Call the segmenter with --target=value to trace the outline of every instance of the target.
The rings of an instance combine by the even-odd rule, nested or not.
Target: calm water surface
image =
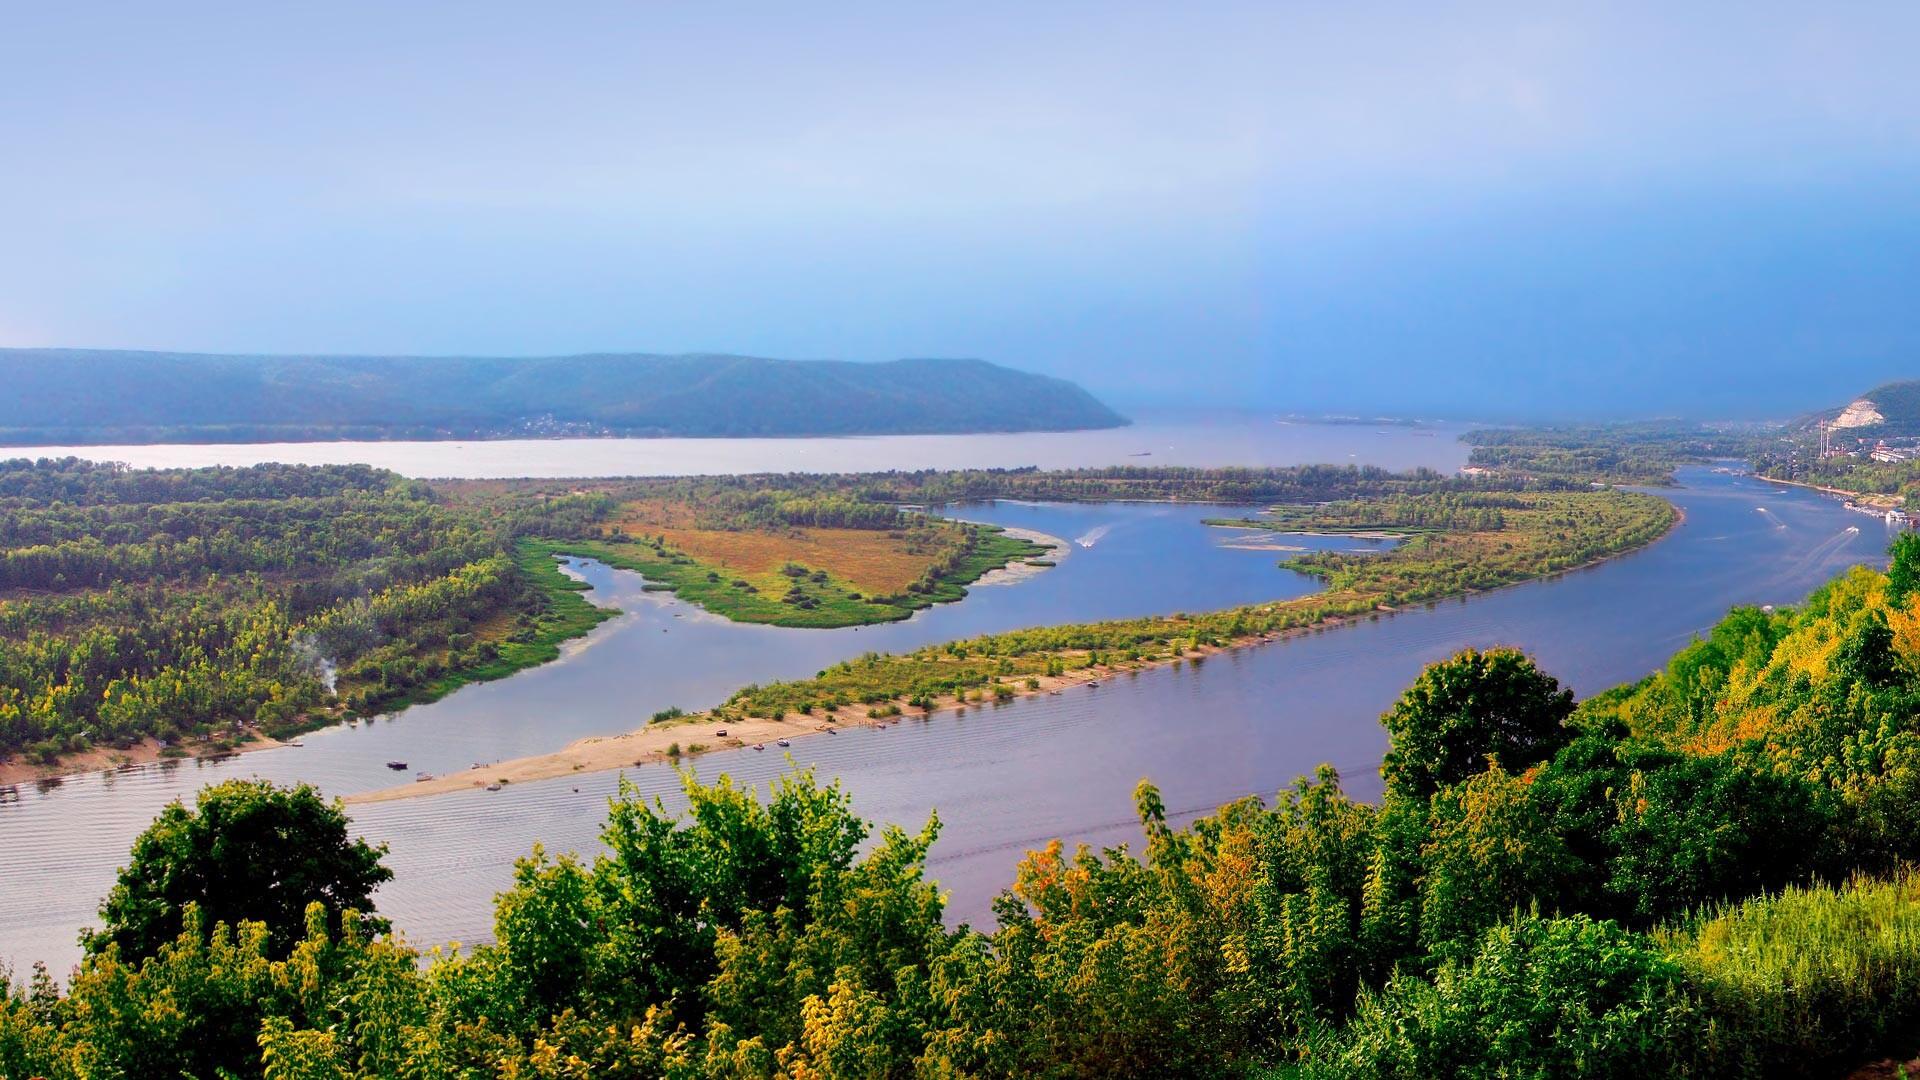
[[[1467,427],[1440,423],[1420,429],[1353,424],[1315,424],[1236,415],[1142,421],[1126,428],[1087,432],[774,439],[616,439],[152,445],[0,448],[0,459],[74,456],[151,467],[243,466],[265,462],[379,465],[407,476],[477,478],[695,475],[1015,467],[1068,468],[1116,465],[1255,466],[1351,462],[1401,469],[1424,466],[1451,473],[1465,464],[1470,449],[1457,438]]]
[[[1268,795],[1324,761],[1338,766],[1357,795],[1374,796],[1385,737],[1376,719],[1423,666],[1466,645],[1520,644],[1582,695],[1647,674],[1735,603],[1793,603],[1847,565],[1884,563],[1885,526],[1814,493],[1695,468],[1669,496],[1686,511],[1686,525],[1652,548],[1574,574],[1112,681],[1103,687],[795,742],[791,758],[846,782],[862,815],[917,828],[936,807],[945,826],[931,870],[950,891],[954,916],[980,923],[1022,851],[1056,837],[1102,845],[1137,839],[1130,790],[1148,775],[1183,819],[1250,792]],[[865,648],[893,650],[1010,626],[1209,607],[1296,594],[1312,585],[1272,567],[1273,554],[1227,546],[1244,535],[1207,533],[1196,522],[1205,509],[1138,506],[1031,506],[1001,503],[966,515],[1037,529],[1077,542],[1059,567],[1015,585],[979,588],[970,599],[888,627],[826,632],[736,626],[637,588],[634,576],[587,565],[578,571],[627,612],[554,664],[373,725],[307,736],[305,748],[261,752],[227,764],[153,767],[77,779],[0,807],[0,956],[72,963],[72,933],[86,922],[132,837],[164,800],[230,774],[312,779],[336,794],[382,786],[392,778],[378,763],[394,756],[436,773],[503,756],[549,750],[582,735],[624,730],[664,705],[704,706],[745,682],[807,672]],[[380,907],[418,944],[484,939],[491,929],[491,895],[509,881],[511,862],[540,840],[551,850],[591,851],[617,777],[599,774],[510,788],[355,808],[356,827],[391,846],[396,879],[379,893]],[[787,766],[782,755],[737,751],[701,757],[698,772],[762,783]],[[643,791],[674,796],[678,779],[663,766],[626,772]]]

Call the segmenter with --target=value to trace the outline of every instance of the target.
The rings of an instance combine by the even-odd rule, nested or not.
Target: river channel
[[[950,892],[954,918],[981,923],[1021,852],[1054,837],[1106,846],[1136,838],[1130,791],[1144,775],[1184,820],[1249,792],[1266,796],[1324,761],[1337,766],[1356,795],[1374,796],[1385,738],[1376,718],[1424,665],[1467,645],[1518,644],[1582,695],[1647,674],[1734,604],[1792,604],[1849,564],[1883,564],[1887,527],[1816,493],[1695,467],[1667,495],[1685,511],[1685,524],[1653,547],[1567,575],[1110,681],[1103,687],[794,742],[791,759],[845,782],[861,814],[915,828],[936,808],[944,825],[931,870]],[[582,736],[626,730],[666,705],[701,708],[746,683],[803,674],[869,649],[889,651],[1020,626],[1219,607],[1312,592],[1312,580],[1273,567],[1280,554],[1246,542],[1349,546],[1367,541],[1261,536],[1204,528],[1198,521],[1218,509],[1148,505],[1036,505],[1002,502],[955,513],[1067,539],[1060,566],[891,625],[830,632],[733,625],[662,594],[641,592],[637,576],[588,563],[571,567],[625,614],[568,648],[560,662],[370,724],[308,735],[304,747],[259,752],[221,763],[176,763],[73,778],[0,805],[0,955],[19,966],[40,958],[62,973],[78,956],[73,943],[135,835],[165,802],[230,775],[309,780],[338,795],[391,783],[380,763],[394,757],[434,773],[556,748]],[[415,944],[484,940],[490,932],[492,895],[509,881],[512,861],[540,841],[551,851],[591,851],[616,774],[597,775],[354,808],[357,829],[390,845],[395,878],[376,899]],[[784,755],[737,750],[700,757],[696,771],[761,784],[789,766]],[[673,797],[679,780],[664,766],[626,771],[641,791]]]

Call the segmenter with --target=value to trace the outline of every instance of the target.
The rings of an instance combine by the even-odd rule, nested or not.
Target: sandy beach
[[[917,719],[968,708],[991,707],[980,701],[963,704],[950,696],[937,698],[928,710],[908,709],[898,716],[871,718],[865,705],[851,705],[832,711],[781,719],[720,720],[707,713],[646,727],[626,734],[580,740],[558,752],[515,759],[456,774],[346,797],[347,804],[374,803],[484,788],[491,783],[520,783],[671,761],[665,750],[677,743],[684,752],[696,744],[709,751],[763,745],[767,751],[778,751],[778,740],[824,735],[831,729],[892,726],[904,719]],[[1067,692],[1118,674],[1187,662],[1227,650],[1248,647],[1337,626],[1351,620],[1334,617],[1309,626],[1244,637],[1228,644],[1187,649],[1185,656],[1148,661],[1125,662],[1072,671],[1059,676],[1039,676],[1037,690],[1024,682],[1006,684],[1019,698]]]
[[[1030,560],[1015,560],[1000,568],[989,571],[965,587],[988,587],[1015,584],[1050,568],[1045,566],[1034,566]],[[1035,530],[1017,527],[1002,526],[999,531],[1011,537],[1050,547],[1052,550],[1034,558],[1057,565],[1071,554],[1072,545],[1064,539]]]

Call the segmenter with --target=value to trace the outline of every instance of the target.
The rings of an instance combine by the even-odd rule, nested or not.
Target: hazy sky
[[[10,4],[0,28],[0,344],[297,352],[549,354],[583,351],[722,351],[796,357],[974,356],[1074,377],[1116,403],[1225,402],[1288,409],[1728,415],[1793,411],[1920,368],[1920,4],[989,4],[324,4]]]

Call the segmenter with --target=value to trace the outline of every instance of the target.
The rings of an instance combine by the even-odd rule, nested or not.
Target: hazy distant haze
[[[1920,77],[1911,59],[1920,13],[1913,5],[965,5],[382,5],[343,3],[305,10],[190,4],[86,10],[17,7],[0,42],[0,345],[266,352],[541,354],[626,350],[862,359],[965,355],[1072,378],[1123,409],[1169,401],[1432,414],[1789,414],[1920,368]]]

